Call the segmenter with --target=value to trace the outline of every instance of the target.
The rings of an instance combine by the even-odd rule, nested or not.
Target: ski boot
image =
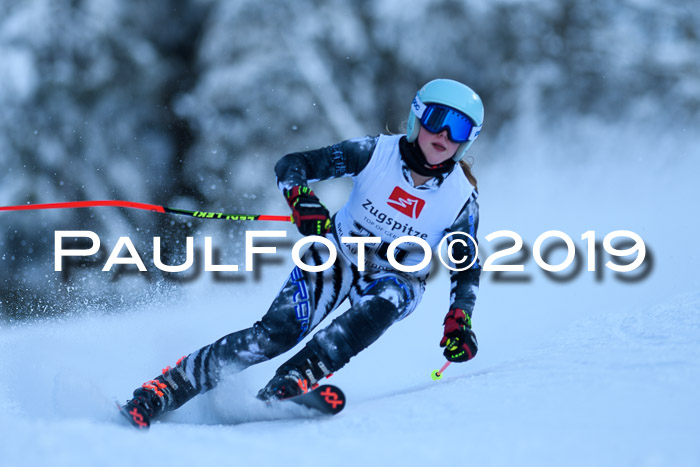
[[[309,389],[309,382],[297,369],[290,369],[289,372],[283,373],[278,372],[267,384],[267,385],[258,392],[257,398],[267,402],[277,400],[281,400],[297,396],[306,393]]]
[[[155,415],[161,411],[160,399],[153,393],[140,388],[134,391],[134,397],[125,404],[120,407],[121,414],[124,415],[131,424],[140,429],[149,429],[151,420]]]
[[[148,381],[134,391],[133,398],[120,408],[120,412],[128,419],[131,424],[140,429],[148,429],[152,419],[165,412],[176,409],[192,398],[197,392],[187,377],[182,364],[184,357],[177,361],[176,368],[167,367],[162,370],[162,374],[152,380]]]
[[[258,398],[264,401],[280,400],[298,396],[316,388],[320,379],[332,376],[327,366],[319,356],[319,349],[311,342],[278,369],[276,374],[258,394]]]

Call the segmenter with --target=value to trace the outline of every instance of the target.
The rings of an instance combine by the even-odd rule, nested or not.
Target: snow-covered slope
[[[0,433],[3,465],[121,465],[155,459],[168,465],[270,462],[301,456],[346,465],[390,461],[408,465],[424,464],[459,453],[474,465],[697,465],[699,422],[700,294],[696,294],[644,309],[588,316],[522,352],[512,348],[489,355],[493,344],[484,338],[480,364],[452,366],[441,382],[431,382],[429,372],[441,363],[431,335],[410,338],[400,324],[378,346],[391,348],[413,342],[431,358],[409,355],[410,362],[395,363],[378,347],[356,358],[348,368],[333,378],[349,396],[349,405],[341,415],[331,419],[257,421],[281,415],[254,400],[255,391],[275,368],[256,368],[227,380],[222,386],[182,408],[144,434],[115,423],[112,399],[127,397],[131,389],[177,355],[215,337],[226,313],[198,319],[185,312],[139,310],[130,316],[91,318],[62,323],[47,323],[2,331],[3,386],[0,398]],[[423,309],[425,328],[434,327]]]
[[[555,282],[537,269],[532,260],[526,263],[527,283],[502,283],[485,272],[474,321],[481,348],[475,361],[450,366],[441,382],[431,382],[430,372],[444,363],[437,344],[447,303],[447,278],[443,271],[432,279],[421,307],[332,378],[348,395],[349,405],[339,416],[327,419],[288,418],[253,399],[284,356],[227,378],[217,389],[189,403],[144,434],[115,423],[114,399],[125,400],[135,387],[184,354],[257,320],[286,276],[287,266],[266,268],[262,282],[222,285],[202,282],[185,286],[184,293],[161,305],[108,314],[87,311],[73,318],[0,328],[0,457],[2,465],[124,465],[152,462],[168,465],[303,463],[429,465],[456,461],[461,465],[585,465],[676,466],[700,464],[700,285],[695,266],[699,257],[695,238],[699,222],[681,200],[698,199],[694,178],[699,169],[693,141],[676,141],[663,160],[638,156],[635,139],[618,132],[619,137],[597,142],[599,157],[590,156],[591,146],[540,141],[540,146],[500,145],[515,156],[506,162],[484,162],[479,168],[482,216],[480,237],[503,228],[518,232],[531,246],[536,236],[549,229],[563,230],[581,246],[580,234],[591,229],[602,235],[618,228],[641,234],[652,253],[653,268],[645,280],[625,283],[607,270],[600,281],[584,269],[567,282]],[[566,148],[567,163],[551,162]]]

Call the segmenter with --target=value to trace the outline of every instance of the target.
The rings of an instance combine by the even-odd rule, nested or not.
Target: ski
[[[292,403],[312,409],[317,411],[324,415],[334,415],[338,413],[344,408],[346,401],[344,393],[335,385],[325,384],[303,394],[278,401],[284,403]]]
[[[289,398],[272,402],[286,404],[291,403],[314,410],[322,415],[334,415],[342,411],[346,403],[346,399],[344,393],[336,385],[325,384],[303,394]],[[138,429],[148,429],[150,425],[150,420],[148,416],[136,407],[129,407],[128,404],[122,405],[115,401],[115,405],[122,417],[132,426]]]

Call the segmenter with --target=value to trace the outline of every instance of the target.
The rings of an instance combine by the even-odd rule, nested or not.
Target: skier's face
[[[448,131],[446,129],[438,133],[432,133],[421,125],[417,140],[420,147],[428,163],[434,165],[439,164],[449,159],[454,156],[460,144],[452,141],[448,138]]]

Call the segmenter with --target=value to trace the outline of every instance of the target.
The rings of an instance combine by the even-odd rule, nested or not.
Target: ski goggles
[[[474,125],[474,122],[464,114],[448,106],[437,104],[424,104],[417,94],[412,103],[412,111],[427,130],[436,134],[446,129],[450,140],[457,143],[462,143],[475,140],[479,133],[482,127]]]

